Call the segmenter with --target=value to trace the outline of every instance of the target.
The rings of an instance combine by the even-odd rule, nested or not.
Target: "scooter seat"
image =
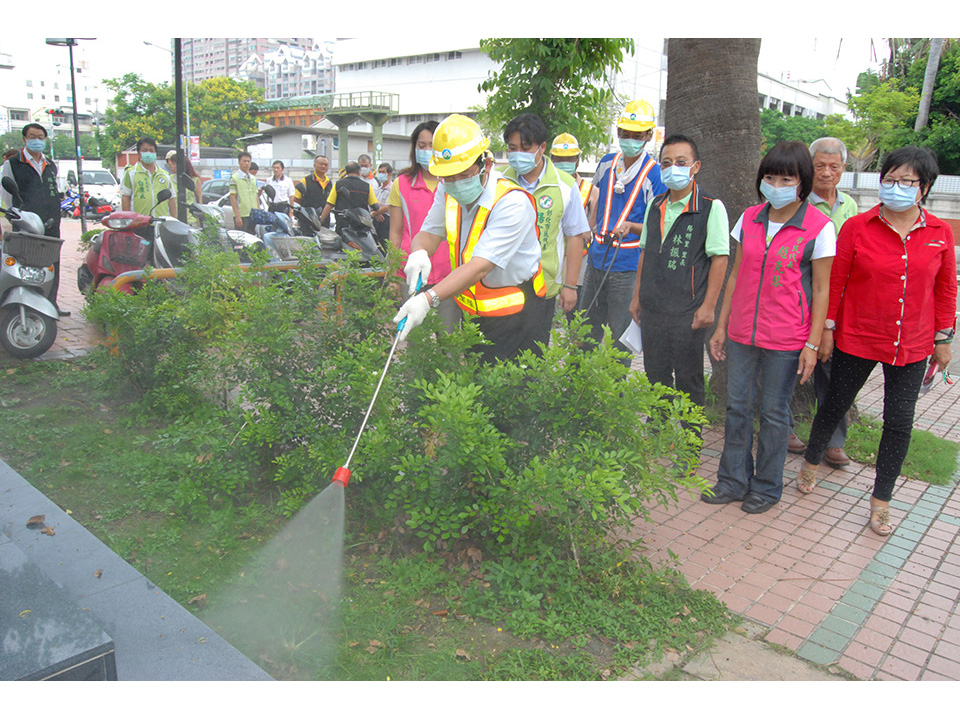
[[[180,221],[168,220],[159,225],[161,238],[164,243],[170,245],[174,244],[179,245],[183,245],[189,242],[192,236],[192,231],[189,225]]]

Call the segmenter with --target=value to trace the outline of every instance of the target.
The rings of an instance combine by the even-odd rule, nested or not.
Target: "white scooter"
[[[37,214],[17,209],[22,205],[19,188],[12,177],[2,177],[2,186],[13,198],[14,208],[0,210],[10,221],[14,231],[3,236],[0,266],[0,343],[6,352],[17,358],[32,358],[40,356],[50,348],[56,339],[59,311],[48,298],[54,282],[54,263],[59,261],[63,240],[44,236],[44,224]]]

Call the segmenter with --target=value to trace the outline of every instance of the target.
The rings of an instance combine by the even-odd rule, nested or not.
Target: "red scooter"
[[[91,196],[85,192],[84,212],[88,219],[96,219],[105,217],[114,211],[112,205],[101,199]],[[71,216],[75,218],[80,218],[80,210],[79,203],[76,203]]]
[[[116,211],[100,220],[108,228],[94,236],[84,261],[78,269],[78,288],[84,294],[109,285],[116,276],[122,273],[142,269],[150,260],[154,234],[152,226],[157,219],[149,215],[143,215],[130,211]],[[169,190],[162,190],[158,195],[158,205],[173,196]],[[135,291],[133,282],[123,286],[122,291],[131,294]]]

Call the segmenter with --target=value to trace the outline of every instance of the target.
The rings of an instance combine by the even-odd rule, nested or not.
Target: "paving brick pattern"
[[[960,492],[955,484],[942,488],[903,478],[899,479],[891,505],[895,533],[884,539],[867,528],[874,469],[854,463],[840,471],[822,465],[819,486],[810,496],[801,495],[792,480],[801,466],[801,457],[788,454],[783,498],[779,504],[763,515],[746,515],[737,504],[709,505],[690,497],[681,498],[676,509],[653,508],[651,523],[634,527],[634,536],[643,538],[644,555],[654,561],[670,562],[671,552],[692,586],[714,592],[732,611],[769,628],[765,640],[787,647],[811,662],[842,667],[860,679],[911,680],[960,680]],[[915,426],[960,443],[960,388],[950,388],[939,380],[918,402]],[[724,441],[722,427],[706,430],[699,474],[714,482]],[[882,373],[878,366],[866,384],[856,404],[863,415],[882,417],[883,398]],[[642,371],[642,359],[636,359],[632,368]]]
[[[692,586],[714,592],[732,611],[769,628],[764,639],[796,651],[800,657],[822,664],[836,664],[862,679],[909,680],[960,680],[960,493],[955,485],[945,488],[900,478],[891,504],[895,533],[881,539],[866,527],[874,469],[856,464],[821,475],[821,483],[811,496],[800,495],[792,481],[802,460],[790,454],[785,471],[786,486],[781,502],[762,516],[743,513],[738,504],[711,506],[691,497],[681,497],[676,507],[651,509],[652,523],[637,523],[632,535],[643,539],[644,554],[654,561],[671,562],[672,554]],[[76,358],[106,338],[82,318],[83,299],[76,287],[76,271],[83,258],[76,249],[80,234],[79,220],[63,222],[65,243],[61,263],[60,305],[74,314],[61,320],[57,342],[41,359]],[[960,384],[953,389],[938,381],[918,402],[915,426],[960,443]],[[723,444],[722,427],[706,430],[699,474],[714,481]],[[882,375],[878,367],[862,391],[857,404],[864,415],[882,416]],[[642,370],[642,359],[635,359],[633,369]]]

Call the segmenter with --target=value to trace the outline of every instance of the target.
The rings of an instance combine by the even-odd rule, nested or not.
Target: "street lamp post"
[[[82,233],[86,233],[87,229],[84,204],[84,195],[82,165],[78,119],[77,94],[77,89],[75,78],[73,47],[78,44],[78,38],[46,38],[46,44],[54,46],[67,46],[69,51],[71,84],[71,92],[75,149],[77,168],[80,215]]]
[[[183,82],[185,105],[185,112],[186,134],[189,144],[189,137],[191,136],[190,125],[189,91],[187,82]],[[170,49],[152,43],[147,41],[143,41],[145,45],[149,46],[174,54]]]

